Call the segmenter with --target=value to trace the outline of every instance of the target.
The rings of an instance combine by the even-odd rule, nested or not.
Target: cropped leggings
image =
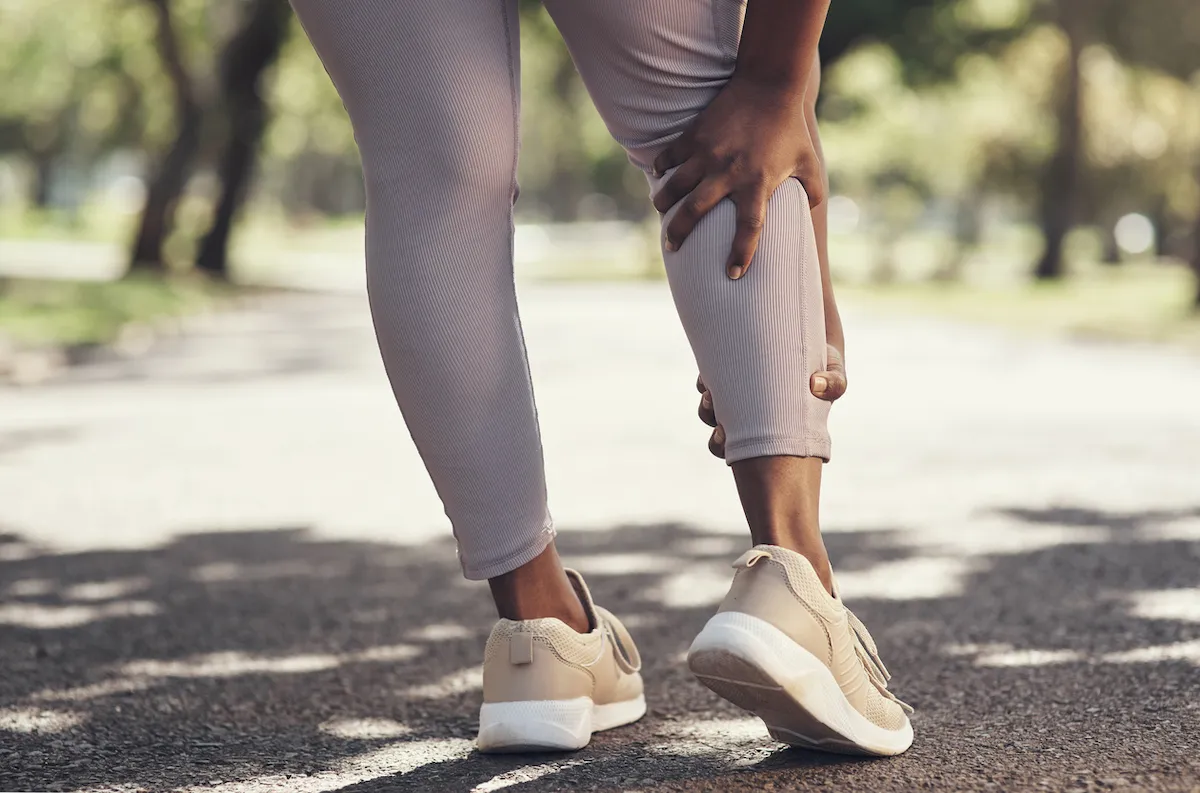
[[[479,580],[503,574],[539,555],[555,535],[548,509],[540,433],[513,283],[513,227],[519,119],[519,45],[517,0],[291,0],[349,113],[362,159],[366,189],[366,248],[369,298],[379,346],[396,399],[453,527],[465,576]],[[735,206],[726,199],[706,216],[677,252],[663,252],[675,306],[726,433],[726,461],[773,455],[828,457],[827,405],[809,394],[809,376],[824,366],[825,341],[820,274],[809,207],[801,183],[790,178],[772,196],[754,265],[736,282],[723,271],[735,228]],[[729,80],[735,64],[746,0],[544,0],[609,131],[647,177],[658,151],[683,132]]]

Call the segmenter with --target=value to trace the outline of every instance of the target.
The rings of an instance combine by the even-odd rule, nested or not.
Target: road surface
[[[899,759],[866,761],[788,750],[769,741],[760,726],[689,679],[681,656],[729,584],[729,564],[747,544],[727,469],[704,452],[706,433],[695,418],[694,367],[663,285],[522,285],[523,313],[543,425],[552,506],[570,562],[586,572],[599,601],[626,618],[646,657],[648,716],[571,756],[489,757],[472,754],[482,644],[493,617],[484,586],[460,580],[444,517],[391,401],[359,294],[270,297],[231,314],[200,319],[138,359],[102,361],[40,388],[0,389],[0,790],[387,791],[1129,790],[1200,791],[1200,360],[1149,348],[1074,344],[925,321],[869,317],[848,306],[850,393],[834,410],[834,462],[827,467],[823,521],[846,599],[871,628],[902,697],[916,706],[914,748]]]

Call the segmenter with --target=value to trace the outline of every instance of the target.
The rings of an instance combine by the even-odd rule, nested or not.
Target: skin
[[[830,0],[748,0],[737,64],[731,79],[687,131],[660,154],[653,165],[656,176],[675,170],[652,199],[656,209],[664,213],[679,205],[666,230],[666,247],[676,251],[705,214],[727,197],[737,206],[737,227],[725,268],[730,279],[740,279],[750,266],[761,236],[769,198],[786,179],[797,178],[805,188],[812,208],[824,294],[829,366],[809,379],[813,395],[833,402],[846,391],[843,361],[844,337],[828,271],[826,194],[827,181],[816,123],[815,104],[819,81],[817,46]],[[731,466],[754,544],[774,544],[806,555],[827,588],[832,592],[832,574],[818,524],[821,459],[778,456],[742,460]],[[553,543],[532,562],[489,581],[499,616],[516,620],[554,616],[581,633],[590,628]],[[702,382],[697,381],[701,396],[700,417],[715,428],[709,446],[714,455],[724,456],[724,434]]]
[[[818,459],[779,456],[755,458],[734,463],[732,467],[741,502],[749,524],[754,544],[771,544],[797,551],[809,559],[827,589],[832,593],[832,569],[819,529],[819,497],[822,461]],[[814,396],[833,403],[845,393],[847,384],[844,362],[844,333],[831,282],[828,256],[827,203],[823,200],[812,208],[814,230],[822,281],[826,326],[828,361],[826,370],[812,374],[809,386]],[[810,73],[805,96],[805,122],[818,158],[823,195],[827,195],[827,177],[816,121],[816,102],[820,84],[819,62]],[[701,394],[699,418],[714,429],[709,441],[709,451],[724,459],[725,434],[713,409],[712,397],[699,377],[696,385]]]

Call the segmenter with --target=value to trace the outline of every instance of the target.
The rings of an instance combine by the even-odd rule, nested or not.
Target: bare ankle
[[[819,496],[822,460],[815,458],[777,456],[747,459],[733,464],[733,473],[754,544],[771,544],[794,551],[806,557],[811,563],[827,591],[833,592],[832,570],[819,528]]]
[[[508,573],[489,579],[490,588],[500,617],[515,620],[550,618],[559,619],[577,632],[585,633],[590,630],[589,618],[562,565],[555,547],[552,542],[541,554],[520,567]]]

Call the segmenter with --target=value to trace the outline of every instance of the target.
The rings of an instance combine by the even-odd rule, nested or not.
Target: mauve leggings
[[[366,183],[368,292],[379,346],[399,406],[454,528],[464,573],[473,580],[505,574],[541,553],[555,534],[547,503],[540,433],[513,284],[512,252],[519,113],[519,42],[517,0],[293,0],[294,8],[349,111],[362,159]],[[797,180],[788,180],[770,200],[764,234],[753,265],[742,280],[730,281],[723,270],[734,232],[735,207],[726,199],[704,218],[678,252],[663,252],[670,288],[698,365],[727,434],[726,461],[771,455],[828,457],[827,405],[809,394],[808,377],[826,364],[823,304],[812,222],[804,191]],[[680,134],[731,77],[746,0],[544,0],[601,115],[634,164],[647,172],[660,149]]]

